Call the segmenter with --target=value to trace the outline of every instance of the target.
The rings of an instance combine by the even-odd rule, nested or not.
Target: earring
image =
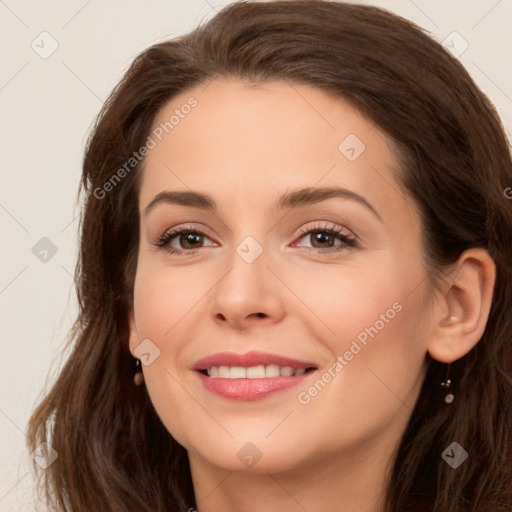
[[[135,386],[139,386],[143,383],[144,379],[144,377],[141,368],[140,361],[138,358],[136,361],[136,370],[133,377],[133,381],[135,385]]]
[[[454,400],[454,395],[453,393],[449,391],[449,389],[451,385],[451,380],[447,377],[449,376],[450,364],[448,364],[446,377],[444,381],[440,383],[441,386],[446,388],[448,391],[444,399],[445,403],[449,404],[453,402]]]

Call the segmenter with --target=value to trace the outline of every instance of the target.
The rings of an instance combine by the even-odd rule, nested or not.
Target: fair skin
[[[458,360],[477,343],[485,327],[492,296],[495,267],[485,250],[467,250],[436,287],[425,263],[421,242],[421,223],[418,211],[398,180],[393,146],[385,134],[345,102],[310,86],[280,82],[254,84],[223,78],[176,95],[158,114],[153,128],[163,123],[193,95],[199,104],[146,156],[139,199],[140,237],[130,341],[132,355],[142,340],[149,339],[161,352],[149,366],[143,366],[145,384],[160,418],[173,437],[188,450],[198,511],[381,512],[391,459],[409,419],[427,369],[429,354],[443,363]],[[244,353],[255,350],[315,363],[316,370],[305,375],[300,384],[254,400],[235,400],[210,393],[192,368],[198,359],[220,352]],[[336,197],[279,211],[274,205],[281,195],[303,187],[342,187],[363,198],[370,206],[352,198]],[[146,215],[146,207],[160,192],[177,190],[207,193],[217,204],[217,212],[159,201]],[[205,232],[202,238],[173,237],[170,247],[192,255],[177,255],[155,246],[156,240],[174,227]],[[307,392],[340,357],[347,363],[308,403],[298,400],[299,392]],[[367,146],[352,162],[337,147],[351,133]],[[264,251],[249,264],[236,249],[250,235]],[[250,468],[237,453],[251,442],[262,457]],[[344,355],[366,328],[374,334],[349,361]],[[354,247],[325,232],[324,228],[338,228],[357,241]]]

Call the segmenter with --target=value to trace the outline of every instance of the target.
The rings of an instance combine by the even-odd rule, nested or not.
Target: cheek
[[[318,276],[324,278],[304,280],[301,286],[294,288],[315,315],[307,313],[312,319],[310,325],[331,353],[331,360],[316,386],[300,390],[299,402],[305,405],[304,413],[333,425],[344,424],[347,437],[355,439],[365,432],[374,432],[390,421],[397,412],[406,413],[412,410],[424,374],[428,325],[428,288],[410,283],[421,283],[424,277],[422,269],[413,265],[374,265],[373,270],[368,267]],[[335,444],[340,441],[339,433],[334,427],[330,441]]]
[[[300,322],[304,319],[317,338],[330,348],[333,354],[341,354],[350,348],[350,341],[357,339],[363,344],[379,336],[385,344],[383,333],[401,329],[404,317],[403,308],[409,310],[418,308],[414,295],[410,294],[410,288],[408,284],[411,280],[406,272],[401,272],[397,265],[391,266],[389,261],[384,260],[370,266],[355,265],[343,267],[318,267],[315,272],[304,272],[300,279],[293,279],[293,289],[295,294],[302,301],[290,311]],[[291,273],[287,279],[292,280]]]
[[[168,341],[175,336],[175,332],[182,327],[178,324],[182,319],[186,321],[186,316],[197,302],[206,294],[209,286],[198,274],[183,268],[168,268],[148,262],[138,269],[135,281],[134,292],[134,302],[135,316],[139,330],[139,335],[152,339],[163,348],[177,347],[173,341],[171,345]]]
[[[201,278],[198,272],[183,267],[170,269],[142,260],[142,265],[138,268],[134,285],[134,309],[139,341],[149,339],[157,348],[159,355],[151,364],[143,367],[145,385],[156,411],[166,428],[178,442],[187,447],[189,425],[195,420],[191,416],[191,397],[187,390],[185,370],[180,366],[183,351],[188,343],[194,336],[194,329],[198,319],[194,316],[200,307],[200,302],[214,283]]]
[[[325,443],[332,446],[342,446],[377,434],[396,417],[403,417],[403,422],[414,407],[424,375],[426,350],[425,343],[427,323],[422,320],[425,312],[426,302],[423,290],[419,288],[412,293],[404,281],[384,282],[359,280],[359,287],[354,287],[349,295],[337,294],[336,305],[324,299],[324,319],[335,333],[324,341],[332,353],[332,362],[312,387],[299,390],[304,393],[297,398],[304,407],[304,414],[320,423],[333,426],[325,430]],[[343,435],[340,434],[339,425],[343,425]]]

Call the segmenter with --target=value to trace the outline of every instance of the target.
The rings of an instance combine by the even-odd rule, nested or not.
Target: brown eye
[[[190,232],[188,233],[179,235],[178,239],[183,248],[195,248],[193,244],[196,244],[203,239],[203,235],[200,234],[195,232]],[[190,243],[192,247],[189,246]]]
[[[178,228],[165,233],[165,234],[157,239],[153,244],[159,248],[163,248],[171,254],[190,255],[197,253],[197,249],[202,248],[201,243],[204,243],[204,239],[209,239],[204,232],[194,229],[180,229]],[[178,247],[173,246],[174,240],[175,238],[177,241]]]
[[[314,232],[314,234],[309,235],[314,248],[331,248],[334,244],[335,236],[331,234],[324,232]],[[319,244],[320,246],[315,245]]]
[[[348,248],[358,246],[355,237],[351,236],[348,231],[337,227],[318,226],[301,232],[299,239],[305,239],[310,241],[311,245],[310,247],[306,246],[307,250],[316,249],[320,252],[333,252],[342,250]],[[336,243],[336,239],[340,241],[342,243]]]

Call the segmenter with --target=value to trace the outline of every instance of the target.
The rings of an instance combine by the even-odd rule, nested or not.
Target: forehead
[[[392,143],[388,137],[347,102],[310,86],[279,81],[258,84],[225,78],[195,87],[176,96],[163,107],[155,118],[150,136],[155,143],[145,159],[140,198],[141,209],[163,190],[201,190],[215,196],[219,202],[237,206],[236,198],[245,206],[268,208],[286,189],[319,186],[342,186],[370,198],[377,209],[387,210],[390,215],[399,215],[409,202],[393,171],[397,164]]]

